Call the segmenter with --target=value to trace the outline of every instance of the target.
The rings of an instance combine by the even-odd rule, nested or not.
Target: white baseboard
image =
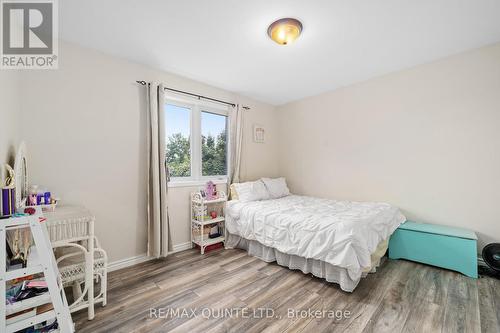
[[[111,262],[108,265],[108,270],[109,272],[128,267],[148,261],[153,259],[154,258],[149,256],[145,253],[140,255],[119,260]]]
[[[178,245],[173,245],[173,250],[169,253],[174,253],[190,249],[192,248],[192,243],[190,242],[185,242],[187,243],[176,244]]]
[[[154,259],[154,257],[149,256],[145,253],[140,255],[132,257],[126,258],[111,262],[108,265],[108,270],[109,272],[125,268],[145,262]],[[191,242],[181,243],[182,244],[173,245],[173,249],[170,253],[174,253],[186,250],[192,248]]]

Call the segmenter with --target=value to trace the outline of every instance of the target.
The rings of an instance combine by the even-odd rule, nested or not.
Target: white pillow
[[[252,182],[239,183],[233,184],[238,196],[238,200],[245,202],[263,200],[269,199],[270,195],[264,184],[260,179],[256,181]]]
[[[262,180],[266,187],[270,195],[273,199],[279,198],[290,195],[290,192],[287,186],[286,181],[284,177],[279,177],[281,178],[270,179],[272,178],[262,178]]]

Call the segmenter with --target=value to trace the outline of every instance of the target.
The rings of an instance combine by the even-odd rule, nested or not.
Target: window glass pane
[[[203,111],[201,114],[201,120],[202,156],[202,175],[206,176],[227,175],[227,124],[227,116],[215,114]]]
[[[190,124],[191,110],[188,108],[178,106],[170,104],[165,104],[166,120],[166,149],[168,168],[169,168],[171,177],[187,177],[191,176],[190,140]]]

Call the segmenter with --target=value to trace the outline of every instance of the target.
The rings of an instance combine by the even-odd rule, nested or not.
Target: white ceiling
[[[194,79],[234,92],[277,105],[341,87],[377,76],[431,61],[464,51],[500,41],[500,0],[237,0],[105,0],[61,0],[60,5],[60,34],[63,39]],[[302,21],[304,28],[302,36],[292,45],[280,46],[271,41],[266,34],[267,27],[274,20],[283,17],[295,17]]]

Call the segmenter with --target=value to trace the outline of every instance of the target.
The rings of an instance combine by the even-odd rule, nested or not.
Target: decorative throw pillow
[[[273,178],[275,179],[267,178],[262,178],[262,180],[266,187],[270,195],[273,199],[279,198],[290,195],[290,192],[287,186],[286,181],[284,177],[279,177],[281,178]]]
[[[235,184],[231,184],[230,187],[230,196],[231,200],[239,200],[238,194],[236,188],[235,189]]]

